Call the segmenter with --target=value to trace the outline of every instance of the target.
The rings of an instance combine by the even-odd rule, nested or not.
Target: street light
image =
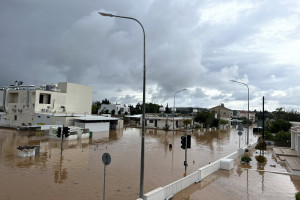
[[[246,86],[248,90],[248,115],[247,130],[247,140],[246,141],[248,147],[249,144],[249,120],[250,122],[249,113],[249,88],[247,84],[245,83],[233,80],[229,80],[232,82],[238,83]]]
[[[180,92],[187,90],[188,89],[181,89],[183,90],[176,91],[174,94],[174,99],[173,112],[173,136],[174,134],[174,122],[175,108],[175,95]]]
[[[143,32],[143,52],[144,50],[143,57],[143,65],[144,63],[143,72],[143,101],[142,120],[142,130],[141,149],[141,157],[140,176],[140,198],[143,198],[144,194],[144,147],[145,129],[145,96],[146,88],[145,90],[146,82],[146,58],[145,45],[146,47],[145,41],[145,37],[146,39],[144,28],[142,24],[136,19],[131,17],[121,16],[114,15],[109,13],[98,12],[100,15],[108,17],[114,17],[128,19],[136,21],[141,27]]]

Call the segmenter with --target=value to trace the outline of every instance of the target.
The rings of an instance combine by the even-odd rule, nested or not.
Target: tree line
[[[146,103],[145,112],[148,113],[160,113],[159,108],[164,106],[158,104],[152,103]],[[105,99],[101,101],[94,101],[92,104],[92,114],[98,114],[98,110],[100,109],[102,104],[111,104],[111,102],[107,99]],[[128,106],[130,109],[130,114],[133,115],[138,114],[142,114],[143,105],[139,103],[138,102],[135,106],[133,105],[128,105]],[[167,105],[164,112],[167,113],[171,113],[171,108]]]

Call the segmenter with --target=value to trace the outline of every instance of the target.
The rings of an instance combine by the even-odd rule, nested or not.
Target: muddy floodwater
[[[295,200],[295,194],[300,190],[300,183],[299,178],[285,174],[287,171],[284,166],[279,165],[272,155],[272,147],[270,146],[264,154],[267,160],[267,162],[263,164],[258,164],[255,158],[255,156],[259,155],[259,151],[255,150],[251,151],[250,155],[252,158],[251,164],[242,164],[236,160],[234,169],[229,171],[224,170],[220,170],[206,177],[202,182],[192,185],[186,189],[174,195],[173,200],[180,200],[184,199],[193,200],[200,200],[207,199],[222,200],[226,199],[235,200]]]
[[[7,200],[21,199],[26,200],[51,200],[55,199],[74,200],[90,199],[95,200],[102,199],[103,195],[104,166],[102,162],[102,154],[106,152],[111,155],[111,162],[106,168],[106,199],[117,200],[130,200],[138,198],[140,177],[140,159],[141,129],[133,128],[124,128],[123,130],[93,133],[93,138],[64,142],[62,157],[60,151],[60,140],[50,139],[41,132],[21,132],[14,130],[0,129],[0,200]],[[164,186],[189,174],[206,165],[235,151],[239,146],[239,138],[235,129],[222,130],[209,132],[193,131],[192,136],[191,149],[188,149],[188,165],[186,174],[183,166],[185,152],[181,148],[181,137],[185,132],[166,132],[161,130],[147,129],[145,140],[145,174],[144,187],[146,193],[158,187]],[[40,155],[25,158],[19,157],[17,147],[25,145],[40,145]],[[257,136],[250,130],[250,143],[257,141]],[[245,145],[245,134],[241,138],[241,146]],[[173,144],[173,148],[169,149],[169,144]],[[245,172],[240,175],[245,176]],[[265,179],[269,179],[267,174]],[[190,198],[191,193],[186,199]]]

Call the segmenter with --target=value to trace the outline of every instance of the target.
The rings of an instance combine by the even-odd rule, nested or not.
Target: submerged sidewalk
[[[173,200],[187,199],[192,200],[203,200],[207,199],[222,200],[226,199],[233,200],[239,200],[243,199],[252,200],[262,199],[266,200],[287,199],[295,199],[295,194],[300,190],[300,181],[294,181],[287,173],[285,166],[281,166],[272,156],[272,149],[268,149],[265,154],[268,162],[263,165],[258,165],[256,161],[255,156],[259,155],[259,151],[250,152],[252,159],[250,165],[241,164],[237,159],[234,169],[229,171],[220,170],[210,175],[197,184],[194,184],[173,196]],[[271,172],[278,172],[276,173],[269,173]]]
[[[300,163],[300,159],[297,155],[297,152],[294,150],[289,149],[291,148],[282,147],[278,147],[273,149],[273,154],[277,159],[278,157],[278,161],[285,164],[288,171],[294,174],[295,175],[299,176],[299,177],[294,177],[292,178],[296,179],[300,180]]]

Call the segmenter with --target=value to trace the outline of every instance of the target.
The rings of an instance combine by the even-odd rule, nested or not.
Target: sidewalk
[[[177,200],[181,199],[198,200],[212,199],[217,200],[239,200],[243,199],[252,200],[262,199],[266,200],[289,199],[295,200],[295,195],[300,187],[300,182],[291,180],[290,176],[283,173],[287,172],[285,168],[276,162],[276,161],[272,156],[272,150],[270,149],[264,154],[268,161],[264,166],[258,165],[256,161],[255,156],[259,155],[259,151],[255,151],[251,153],[252,160],[250,165],[239,164],[241,163],[236,161],[234,169],[229,171],[221,170],[218,171],[205,178],[202,182],[195,184],[175,195],[172,199]],[[277,172],[280,174],[274,173],[269,173],[272,172]]]
[[[297,176],[293,176],[294,179],[300,180],[300,159],[297,155],[297,152],[294,150],[289,149],[291,148],[277,147],[279,148],[274,148],[273,151],[274,156],[280,160],[277,161],[284,163],[286,166],[289,172],[293,173],[295,175],[299,175]]]

